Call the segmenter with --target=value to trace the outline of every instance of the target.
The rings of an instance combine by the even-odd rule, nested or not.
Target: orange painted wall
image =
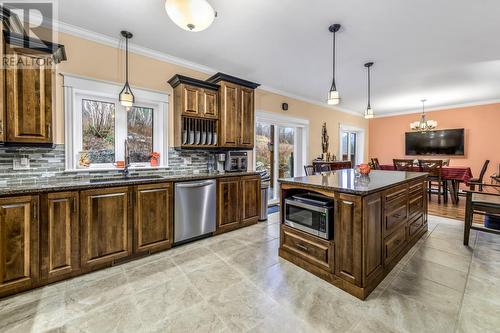
[[[450,156],[452,166],[471,166],[474,178],[478,176],[483,163],[487,158],[491,160],[487,175],[498,172],[500,160],[500,103],[451,109],[428,112],[428,118],[438,122],[438,129],[465,128],[465,156]],[[398,116],[375,118],[369,121],[369,157],[378,157],[382,164],[392,164],[392,159],[405,157],[404,133],[408,131],[410,122],[418,120],[420,114],[411,114]]]

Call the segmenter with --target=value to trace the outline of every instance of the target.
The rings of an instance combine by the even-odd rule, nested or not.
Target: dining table
[[[471,169],[470,167],[452,166],[442,166],[442,178],[447,184],[446,188],[449,190],[451,199],[453,204],[457,205],[459,202],[459,189],[460,183],[468,184],[471,179],[473,178]],[[380,170],[395,171],[396,169],[394,165],[380,165]],[[421,171],[420,167],[411,167],[409,171]]]

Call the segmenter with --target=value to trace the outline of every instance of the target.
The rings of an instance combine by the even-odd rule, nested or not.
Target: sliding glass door
[[[279,200],[279,185],[277,180],[280,178],[289,178],[301,175],[304,163],[303,159],[304,153],[304,128],[295,125],[277,122],[270,120],[261,120],[257,119],[256,123],[255,152],[255,164],[256,170],[266,169],[269,174],[271,179],[270,181],[269,202],[274,203]]]

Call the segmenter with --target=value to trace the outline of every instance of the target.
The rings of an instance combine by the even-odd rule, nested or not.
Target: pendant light
[[[188,31],[197,32],[207,29],[213,22],[218,13],[213,8],[206,0],[165,0],[165,10],[172,21],[181,28]]]
[[[367,76],[368,88],[368,102],[367,107],[364,114],[365,119],[370,119],[374,117],[374,113],[372,108],[371,107],[371,82],[370,69],[373,65],[375,63],[371,62],[369,62],[364,65],[367,69],[367,73],[368,77]]]
[[[126,46],[125,54],[126,56],[126,62],[125,66],[126,72],[126,79],[125,84],[122,90],[119,95],[119,100],[121,104],[121,105],[125,107],[127,111],[129,111],[133,105],[135,98],[134,94],[133,94],[128,81],[128,40],[133,37],[133,34],[127,31],[121,31],[121,35],[125,38]]]
[[[337,90],[335,80],[335,68],[336,62],[335,64],[336,56],[336,34],[342,26],[339,24],[334,24],[329,27],[329,31],[333,34],[333,64],[332,79],[332,83],[328,96],[328,101],[327,101],[329,105],[336,105],[340,103],[340,98],[339,93]]]
[[[432,130],[436,128],[437,126],[437,121],[431,120],[427,120],[425,112],[425,105],[426,99],[421,99],[422,105],[422,112],[420,120],[411,123],[410,126],[411,130],[417,131],[421,131],[423,132]]]

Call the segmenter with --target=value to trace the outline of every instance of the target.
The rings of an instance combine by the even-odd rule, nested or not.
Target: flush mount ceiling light
[[[364,114],[365,119],[370,119],[374,117],[374,113],[372,108],[371,107],[371,84],[370,69],[373,65],[375,63],[371,62],[369,62],[364,65],[367,69],[367,73],[368,77],[367,76],[368,86],[368,102],[367,107]]]
[[[213,8],[206,0],[165,0],[165,9],[169,17],[176,25],[185,30],[195,32],[201,31],[207,29],[213,22],[218,13]]]
[[[134,94],[132,93],[128,80],[128,40],[132,38],[133,34],[127,31],[121,31],[121,35],[125,38],[126,46],[125,52],[126,60],[125,68],[126,72],[126,79],[125,84],[122,90],[119,95],[119,100],[121,105],[125,107],[128,112],[132,106],[135,100]]]
[[[342,26],[339,24],[334,24],[329,27],[329,31],[333,34],[333,63],[332,80],[332,84],[328,95],[328,99],[327,101],[329,105],[336,105],[340,103],[340,98],[339,93],[337,90],[335,80],[335,71],[336,49],[336,34]]]
[[[431,120],[427,120],[426,118],[425,109],[425,105],[426,99],[421,99],[422,105],[422,112],[421,117],[419,121],[412,122],[410,125],[411,130],[417,131],[421,131],[423,132],[435,129],[437,126],[437,121]]]

